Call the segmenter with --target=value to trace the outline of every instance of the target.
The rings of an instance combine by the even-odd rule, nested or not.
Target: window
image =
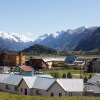
[[[4,88],[9,89],[10,89],[10,86],[9,85],[5,85],[7,86]]]
[[[63,96],[62,95],[62,93],[59,93],[59,97]]]
[[[21,92],[23,92],[23,89],[21,87]]]
[[[51,97],[55,96],[54,95],[54,93],[51,93]]]
[[[15,87],[15,91],[18,91],[18,87]]]
[[[36,94],[38,95],[42,95],[41,94],[39,90],[36,90]]]

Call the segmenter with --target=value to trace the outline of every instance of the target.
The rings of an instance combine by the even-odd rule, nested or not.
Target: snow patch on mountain
[[[0,33],[0,37],[4,39],[14,40],[14,41],[18,42],[18,40],[10,34],[2,31]]]
[[[58,32],[60,31],[55,32],[57,33],[52,33],[53,37],[56,38],[65,31]]]
[[[46,33],[46,34],[39,36],[38,40],[41,40],[42,41],[50,35]]]
[[[15,33],[11,33],[13,37],[17,39],[19,43],[20,42],[24,42],[24,43],[28,42],[32,42],[33,40],[30,38],[22,34]]]
[[[66,31],[70,34],[72,34],[77,33],[77,34],[81,33],[86,29],[85,26],[81,26],[83,27],[76,28],[75,30],[69,29]]]

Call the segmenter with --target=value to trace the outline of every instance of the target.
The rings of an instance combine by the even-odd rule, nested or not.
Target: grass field
[[[100,97],[89,97],[91,96],[87,97],[75,97],[77,96],[69,97],[50,97],[36,96],[29,96],[19,95],[13,94],[2,92],[0,92],[0,100],[100,100]]]
[[[72,72],[70,73],[74,75],[71,75],[74,77],[72,78],[80,78],[80,75],[75,75],[76,74],[80,74],[80,71],[80,70],[73,70],[69,69],[71,70],[65,69],[67,70],[53,70],[47,71],[43,71],[43,74],[49,74],[53,71],[59,72],[61,77],[62,77],[62,76],[65,72],[66,76],[68,72]],[[96,75],[92,73],[84,73],[86,74],[83,74],[83,78],[84,77],[86,76],[88,79],[89,75],[90,74],[92,74],[92,76]],[[82,73],[83,73],[83,70],[81,70]]]

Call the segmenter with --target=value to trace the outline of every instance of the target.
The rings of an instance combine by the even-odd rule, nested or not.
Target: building
[[[94,96],[92,95],[96,96],[100,96],[100,75],[96,75],[98,76],[95,76],[88,80],[86,84],[85,85],[84,89],[85,95],[89,95]]]
[[[45,63],[43,59],[28,59],[30,60],[26,62],[26,66],[27,65],[31,66],[34,70],[43,69],[44,69],[48,68],[48,64],[46,62]]]
[[[60,58],[56,57],[57,58],[48,58],[42,59],[48,64],[48,68],[57,67],[63,67],[64,63],[64,58]]]
[[[76,58],[74,62],[74,64],[81,66],[84,66],[85,64],[86,59],[82,58]]]
[[[0,90],[3,91],[13,93],[26,95],[37,96],[39,95],[44,96],[51,96],[51,97],[55,96],[59,97],[66,96],[82,96],[83,94],[83,90],[84,86],[83,83],[83,79],[55,79],[50,76],[43,75],[27,76],[16,75],[8,74],[0,74]]]
[[[73,64],[77,57],[75,56],[70,56],[66,57],[66,58],[64,63],[67,64]]]
[[[4,73],[9,73],[11,69],[9,68],[11,67],[4,66],[0,66],[0,71]]]
[[[16,71],[14,73],[27,76],[32,76],[33,74],[34,69],[32,67],[24,65],[16,67],[14,71]]]
[[[10,52],[4,51],[0,53],[0,66],[17,66],[22,64],[25,63],[26,57],[27,56],[20,54],[22,53],[19,54],[15,52]]]
[[[93,58],[89,63],[87,66],[87,71],[90,72],[100,72],[100,58]]]

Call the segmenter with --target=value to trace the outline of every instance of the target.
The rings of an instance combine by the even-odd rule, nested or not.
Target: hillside
[[[100,51],[100,27],[96,29],[93,33],[93,34],[87,37],[86,37],[83,39],[81,41],[77,46],[75,49],[76,50],[89,51]]]
[[[23,50],[22,52],[28,53],[41,54],[54,54],[58,52],[56,50],[42,45],[36,44],[32,46],[30,46],[30,47]]]

